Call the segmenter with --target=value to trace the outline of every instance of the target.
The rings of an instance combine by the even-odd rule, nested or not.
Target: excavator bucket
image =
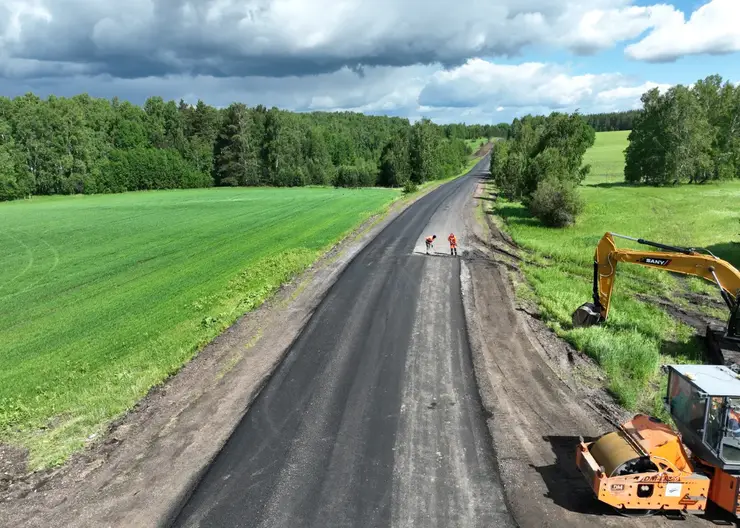
[[[572,314],[572,325],[577,328],[593,326],[601,321],[601,315],[599,309],[594,305],[596,304],[590,302],[582,305]]]

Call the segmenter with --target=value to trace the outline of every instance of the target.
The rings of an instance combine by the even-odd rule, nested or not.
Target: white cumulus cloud
[[[613,104],[615,103],[623,105],[623,109],[628,109],[626,105],[631,101],[631,109],[637,109],[642,107],[640,99],[644,93],[657,87],[661,93],[665,93],[673,85],[662,83],[648,82],[644,83],[636,86],[622,86],[606,90],[598,93],[596,98],[598,102],[605,104]]]
[[[44,63],[75,64],[91,72],[131,78],[177,74],[228,76],[281,76],[306,75],[336,71],[343,67],[406,66],[421,64],[459,65],[469,58],[479,56],[517,56],[533,46],[561,47],[583,55],[611,47],[621,40],[637,37],[654,23],[656,8],[634,7],[631,0],[163,0],[128,0],[125,5],[113,0],[0,0],[0,35],[0,63],[6,64],[4,75],[33,76],[27,65],[38,64],[39,74],[50,74]],[[22,69],[11,65],[16,60],[31,60]]]
[[[544,108],[548,109],[589,108],[609,108],[632,107],[649,85],[638,85],[632,80],[618,73],[596,74],[571,74],[563,66],[534,62],[529,62],[515,65],[499,64],[481,59],[471,59],[462,66],[449,70],[436,72],[420,93],[419,100],[420,104],[432,107],[442,106],[463,108],[474,107],[496,110],[500,107],[509,108]]]
[[[110,98],[123,95],[139,105],[151,95],[194,103],[200,98],[213,105],[222,107],[238,100],[252,106],[259,104],[301,111],[327,110],[332,111],[345,110],[417,118],[428,117],[440,123],[461,121],[485,123],[507,121],[527,113],[548,113],[555,110],[570,111],[578,109],[583,113],[620,110],[639,107],[641,94],[655,86],[666,89],[668,85],[633,80],[618,73],[600,74],[574,74],[561,66],[543,63],[500,64],[482,59],[471,59],[461,66],[445,70],[435,66],[369,67],[361,78],[348,67],[336,72],[303,77],[295,76],[278,78],[262,76],[249,78],[176,75],[135,79],[119,79],[106,75],[72,75],[61,85],[58,78],[17,80],[0,78],[0,92],[12,96],[32,91],[42,96],[52,94],[70,96],[84,91],[94,96]]]
[[[740,0],[712,0],[695,10],[687,21],[684,12],[675,10],[671,13],[665,13],[660,22],[647,36],[638,42],[627,46],[625,52],[627,56],[634,59],[652,62],[664,62],[673,61],[683,56],[701,54],[722,54],[740,51]]]

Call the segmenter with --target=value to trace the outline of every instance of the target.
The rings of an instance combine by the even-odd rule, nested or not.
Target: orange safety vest
[[[456,238],[454,235],[450,235],[448,238],[451,247],[455,247],[456,245]]]

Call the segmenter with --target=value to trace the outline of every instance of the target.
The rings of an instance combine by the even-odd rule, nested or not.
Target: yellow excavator
[[[678,431],[652,417],[641,414],[593,441],[580,441],[576,449],[576,464],[599,501],[610,505],[623,515],[648,515],[661,511],[682,514],[703,514],[710,502],[740,519],[740,376],[735,354],[738,350],[738,306],[740,302],[740,272],[730,264],[707,251],[671,246],[607,232],[597,246],[594,262],[593,302],[582,305],[573,314],[573,326],[583,327],[606,321],[618,262],[625,262],[705,278],[718,286],[731,315],[725,329],[708,328],[708,338],[719,343],[724,354],[719,364],[697,365],[667,365],[668,385],[664,403]],[[657,248],[663,251],[641,251],[615,248],[614,237],[619,237]]]
[[[572,315],[573,327],[587,327],[607,321],[616,275],[617,263],[622,262],[677,273],[701,277],[717,285],[729,312],[728,324],[723,328],[707,324],[706,339],[710,357],[715,363],[723,364],[740,371],[740,272],[728,262],[717,257],[707,250],[679,247],[607,232],[600,240],[595,251],[593,270],[593,302],[588,302],[580,306]],[[614,241],[615,237],[631,240],[640,244],[657,248],[663,251],[645,251],[617,248]]]

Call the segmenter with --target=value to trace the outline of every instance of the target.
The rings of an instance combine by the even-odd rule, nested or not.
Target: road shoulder
[[[520,526],[636,526],[638,521],[619,517],[598,502],[575,466],[575,450],[579,437],[593,438],[614,428],[610,421],[621,421],[628,416],[600,386],[598,369],[593,362],[556,337],[546,326],[518,302],[514,294],[514,281],[519,280],[517,247],[501,233],[487,216],[480,202],[486,198],[482,182],[468,211],[467,222],[471,240],[461,263],[461,286],[474,367],[508,507]],[[662,517],[650,520],[651,526],[663,526],[666,521]],[[699,520],[691,518],[687,521],[692,525]]]

